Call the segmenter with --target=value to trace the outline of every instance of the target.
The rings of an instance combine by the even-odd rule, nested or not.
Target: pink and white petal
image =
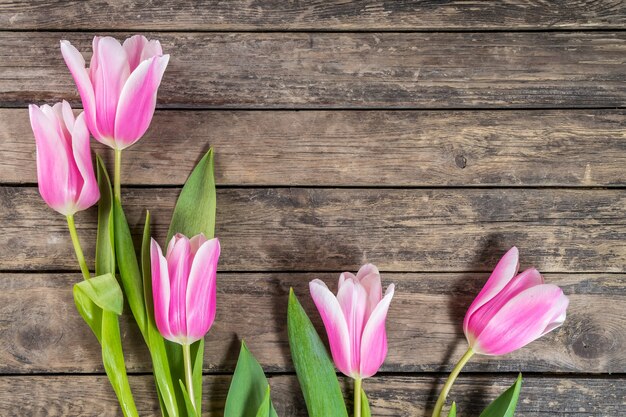
[[[55,210],[64,215],[75,214],[71,191],[67,189],[69,164],[68,157],[62,143],[64,139],[60,138],[56,123],[45,115],[42,109],[34,105],[30,105],[29,110],[31,126],[35,137],[36,145],[37,172],[39,192],[46,203]]]
[[[395,287],[392,283],[387,289],[384,297],[373,311],[365,327],[361,342],[361,346],[360,377],[365,378],[370,377],[376,373],[385,360],[387,352],[387,339],[385,326],[388,310],[395,291]]]
[[[70,105],[67,101],[63,100],[62,105],[62,118],[64,122],[65,126],[68,131],[68,132],[72,132],[73,130],[76,118]]]
[[[61,51],[64,59],[73,77],[78,89],[86,115],[86,119],[89,129],[96,139],[100,140],[102,136],[98,129],[96,121],[96,115],[95,96],[93,88],[87,69],[85,67],[85,60],[81,53],[67,41],[63,40],[61,43]]]
[[[348,280],[356,281],[356,276],[350,272],[344,272],[340,274],[340,275],[338,283],[338,289],[340,289],[343,284]]]
[[[198,250],[204,243],[208,241],[207,237],[202,233],[200,233],[190,239],[190,243],[192,254],[196,254]]]
[[[220,245],[218,239],[214,238],[203,243],[197,251],[192,264],[187,286],[186,305],[187,335],[190,343],[194,341],[199,340],[207,333],[213,323],[216,312],[216,274],[218,261],[220,253]]]
[[[152,119],[156,105],[157,92],[169,59],[169,54],[141,62],[128,79],[121,93],[116,116],[115,131],[116,144],[119,149],[123,149],[131,145],[141,138],[148,128]]]
[[[545,334],[545,329],[549,328],[553,318],[562,316],[563,307],[568,305],[563,303],[564,294],[560,288],[551,284],[543,284],[525,290],[512,299],[494,316],[475,341],[473,348],[479,353],[490,355],[502,355],[517,350]]]
[[[364,327],[366,323],[366,314],[368,301],[367,297],[367,293],[362,285],[355,280],[346,280],[338,292],[337,297],[338,302],[342,309],[348,328],[348,333],[350,338],[351,358],[352,362],[350,367],[359,370],[361,344],[361,340]]]
[[[468,331],[471,336],[468,336],[468,341],[479,336],[482,331],[492,318],[501,308],[518,294],[527,289],[544,283],[543,278],[536,268],[530,268],[515,277],[494,297],[473,313],[468,322]]]
[[[542,336],[561,326],[564,322],[566,318],[567,312],[567,308],[569,304],[569,299],[563,293],[554,307],[554,312],[553,316],[550,320],[549,323],[543,331]]]
[[[157,40],[149,40],[145,45],[142,52],[141,57],[141,61],[149,59],[156,56],[162,56],[163,54],[162,48],[160,42]]]
[[[151,239],[151,269],[153,297],[155,320],[158,330],[166,339],[175,341],[169,325],[170,284],[167,262],[163,255],[160,247],[154,239]]]
[[[142,53],[148,41],[146,37],[142,35],[135,35],[126,39],[123,43],[123,47],[126,52],[129,64],[130,71],[132,72],[139,64],[142,60]]]
[[[170,328],[173,334],[183,336],[187,336],[186,305],[186,298],[187,286],[192,260],[189,240],[186,238],[181,238],[176,241],[171,253],[168,253],[167,258],[168,271],[170,280],[170,301],[169,318]]]
[[[356,278],[365,289],[368,295],[368,306],[366,314],[366,317],[369,317],[371,313],[382,298],[382,287],[380,274],[376,266],[372,264],[363,265],[358,272]]]
[[[75,162],[80,176],[82,180],[82,184],[76,205],[78,210],[83,210],[89,208],[99,200],[100,194],[98,185],[92,162],[88,129],[86,125],[84,111],[76,119],[72,133],[73,153]]]
[[[96,121],[100,134],[109,138],[114,137],[115,127],[115,119],[119,100],[124,86],[130,74],[130,70],[126,53],[123,47],[115,38],[109,37],[101,37],[95,46],[94,53],[97,57],[97,69],[93,71],[91,79],[95,98],[96,110]]]
[[[491,299],[503,289],[510,280],[517,274],[519,267],[519,250],[514,246],[501,258],[484,286],[478,295],[474,300],[468,309],[465,316],[463,326],[464,331],[467,335],[469,320],[472,314]]]
[[[350,376],[359,369],[353,369],[352,366],[350,343],[348,328],[343,312],[336,297],[321,280],[317,279],[310,282],[309,287],[311,295],[323,321],[328,337],[331,352],[335,365],[344,375]]]

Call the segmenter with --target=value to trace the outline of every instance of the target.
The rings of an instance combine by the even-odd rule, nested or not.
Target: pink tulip
[[[70,216],[79,211],[87,209],[96,203],[100,197],[99,190],[92,163],[89,140],[89,133],[85,121],[84,112],[75,117],[69,104],[64,101],[53,106],[45,105],[39,107],[35,105],[29,105],[30,119],[36,142],[37,168],[39,192],[46,203],[54,210],[66,216]]]
[[[85,69],[85,60],[79,51],[67,41],[61,41],[61,51],[67,65],[77,85],[86,115],[87,124],[93,136],[99,141],[115,149],[121,150],[131,145],[141,138],[148,128],[155,110],[157,91],[169,59],[169,55],[163,55],[160,43],[155,40],[148,41],[144,36],[136,35],[125,40],[123,44],[111,37],[93,37],[93,52],[89,69]]]
[[[536,269],[532,268],[518,274],[518,249],[514,246],[500,260],[484,287],[468,309],[464,321],[464,331],[471,348],[477,353],[489,355],[502,355],[520,348],[560,326],[564,322],[569,301],[560,288],[551,284],[545,284],[542,276]]]
[[[188,345],[203,338],[210,328],[214,320],[216,309],[216,272],[220,249],[219,241],[215,238],[208,240],[202,233],[190,239],[178,233],[170,240],[165,258],[160,247],[153,238],[151,242],[151,266],[155,319],[158,330],[168,340],[184,345]]]
[[[329,340],[332,356],[336,366],[343,374],[358,380],[374,375],[383,363],[387,353],[387,341],[385,323],[388,309],[394,293],[394,284],[389,285],[383,298],[380,274],[377,268],[370,263],[360,267],[356,277],[349,272],[341,273],[339,280],[339,289],[336,297],[320,279],[313,280],[309,285],[311,294],[323,320]]]

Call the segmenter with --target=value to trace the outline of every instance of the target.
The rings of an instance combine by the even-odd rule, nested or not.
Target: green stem
[[[114,170],[114,195],[117,200],[121,202],[121,158],[122,150],[118,149],[115,149]]]
[[[76,255],[78,261],[80,266],[81,271],[85,280],[90,279],[90,274],[80,243],[75,225],[74,219],[73,215],[66,216],[69,230],[71,238]]]
[[[361,397],[362,383],[362,379],[360,378],[356,378],[354,384],[354,417],[361,417]]]
[[[188,344],[182,344],[183,352],[183,357],[185,369],[186,386],[189,397],[195,412],[197,413],[197,407],[195,403],[195,397],[193,389],[193,378],[191,362],[190,345]]]
[[[476,352],[470,347],[465,353],[459,361],[454,368],[446,381],[437,401],[433,412],[432,417],[440,417],[441,412],[451,388],[462,369],[474,354]]]

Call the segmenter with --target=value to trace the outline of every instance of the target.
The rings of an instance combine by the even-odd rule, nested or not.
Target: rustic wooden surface
[[[466,1],[234,1],[82,2],[0,0],[0,305],[0,416],[121,416],[102,369],[97,343],[75,311],[70,287],[80,279],[63,219],[45,206],[37,192],[33,141],[25,105],[65,99],[79,106],[77,91],[59,53],[58,40],[67,39],[86,52],[93,34],[111,34],[119,38],[138,30],[160,40],[172,57],[159,94],[159,109],[145,138],[124,153],[123,196],[131,227],[138,239],[145,209],[152,210],[155,237],[163,241],[175,199],[190,169],[209,146],[215,146],[218,193],[217,233],[224,247],[218,277],[218,314],[206,343],[204,409],[207,416],[221,416],[240,340],[244,338],[268,373],[275,405],[281,417],[305,416],[286,341],[285,314],[288,289],[293,286],[320,332],[323,326],[307,293],[307,282],[318,277],[335,287],[338,274],[371,260],[382,269],[384,285],[394,282],[398,288],[389,313],[389,355],[379,375],[365,382],[375,416],[428,416],[443,378],[466,346],[460,324],[466,309],[501,254],[512,245],[520,247],[522,267],[536,266],[571,298],[568,319],[561,329],[508,356],[473,360],[452,393],[464,416],[475,415],[523,370],[525,380],[517,416],[619,416],[626,406],[626,1]],[[123,335],[132,384],[142,417],[159,415],[146,351],[129,317],[123,316]],[[92,209],[77,216],[79,231],[91,264],[96,214]],[[110,151],[97,143],[94,149],[110,162]]]

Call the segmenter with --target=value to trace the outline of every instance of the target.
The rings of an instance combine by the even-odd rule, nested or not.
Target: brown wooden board
[[[528,0],[518,0],[503,2],[467,2],[459,0],[440,2],[408,1],[324,1],[290,2],[277,0],[265,1],[182,1],[168,0],[155,3],[124,0],[106,4],[96,1],[46,1],[39,0],[27,2],[5,1],[0,4],[0,27],[13,30],[44,29],[132,30],[294,30],[379,30],[386,31],[407,30],[570,29],[626,28],[626,8],[622,1],[605,1],[599,2],[587,0],[540,2]]]
[[[180,111],[158,111],[150,129],[138,144],[124,151],[123,172],[125,184],[146,185],[181,185],[202,153],[210,146],[215,148],[217,184],[221,185],[392,186],[626,186],[626,112],[622,110],[549,111]],[[0,184],[36,183],[35,145],[26,109],[0,109]],[[95,151],[112,161],[112,150],[94,141]]]
[[[72,297],[72,285],[81,280],[80,274],[6,274],[0,274],[0,370],[1,374],[58,373],[84,373],[103,372],[99,345],[76,311]],[[626,373],[626,276],[618,274],[545,274],[546,281],[561,286],[571,301],[564,327],[505,357],[476,357],[467,367],[467,371],[488,372],[613,373]],[[217,314],[215,322],[206,339],[205,371],[230,373],[234,370],[240,341],[244,340],[266,370],[273,372],[293,371],[286,333],[286,318],[288,291],[292,286],[324,341],[326,336],[318,313],[309,296],[308,282],[316,278],[324,280],[334,292],[339,273],[219,273],[218,277]],[[488,277],[488,273],[448,273],[410,274],[382,273],[383,284],[396,283],[396,292],[387,321],[389,352],[382,370],[389,372],[417,372],[448,371],[468,346],[461,331],[465,311]],[[131,372],[150,372],[149,355],[130,316],[123,315],[122,327],[127,365]]]
[[[121,417],[118,404],[105,376],[21,376],[0,378],[0,409],[12,416],[40,416]],[[515,417],[531,417],[553,415],[565,417],[596,417],[619,416],[625,405],[624,379],[620,377],[603,379],[580,377],[560,378],[537,376],[526,376],[524,381]],[[395,417],[428,417],[435,400],[436,391],[442,382],[440,378],[417,376],[379,376],[365,380],[363,387],[369,395],[373,415]],[[514,382],[515,374],[501,376],[462,376],[454,386],[452,396],[459,404],[459,413],[476,416],[492,400]],[[271,394],[278,416],[306,416],[305,405],[295,376],[276,376],[270,378]],[[230,380],[230,376],[204,376],[203,415],[221,417]],[[160,416],[154,388],[152,375],[130,376],[130,380],[140,416]],[[344,385],[346,397],[351,396],[351,385],[346,381]]]
[[[431,33],[271,33],[160,33],[153,35],[161,40],[165,52],[173,55],[162,84],[158,102],[163,107],[233,108],[436,108],[620,107],[626,103],[624,60],[626,53],[626,32]],[[60,54],[59,39],[67,39],[84,51],[90,50],[92,34],[51,32],[18,33],[2,32],[0,36],[0,61],[3,67],[0,82],[0,106],[24,106],[28,103],[67,99],[77,103],[77,91]]]
[[[626,263],[626,227],[625,218],[626,194],[625,190],[514,189],[406,189],[233,188],[217,190],[217,233],[222,243],[221,270],[242,271],[333,271],[357,268],[362,262],[371,261],[386,271],[490,271],[504,251],[514,245],[520,246],[522,263],[527,266],[534,265],[544,272],[624,272]],[[77,270],[64,218],[47,207],[34,187],[0,187],[0,264],[4,270]],[[154,220],[153,233],[162,245],[179,189],[127,189],[123,197],[129,223],[139,242],[143,227],[145,210],[150,209]],[[92,258],[95,236],[95,209],[77,215],[78,228],[88,259]]]

